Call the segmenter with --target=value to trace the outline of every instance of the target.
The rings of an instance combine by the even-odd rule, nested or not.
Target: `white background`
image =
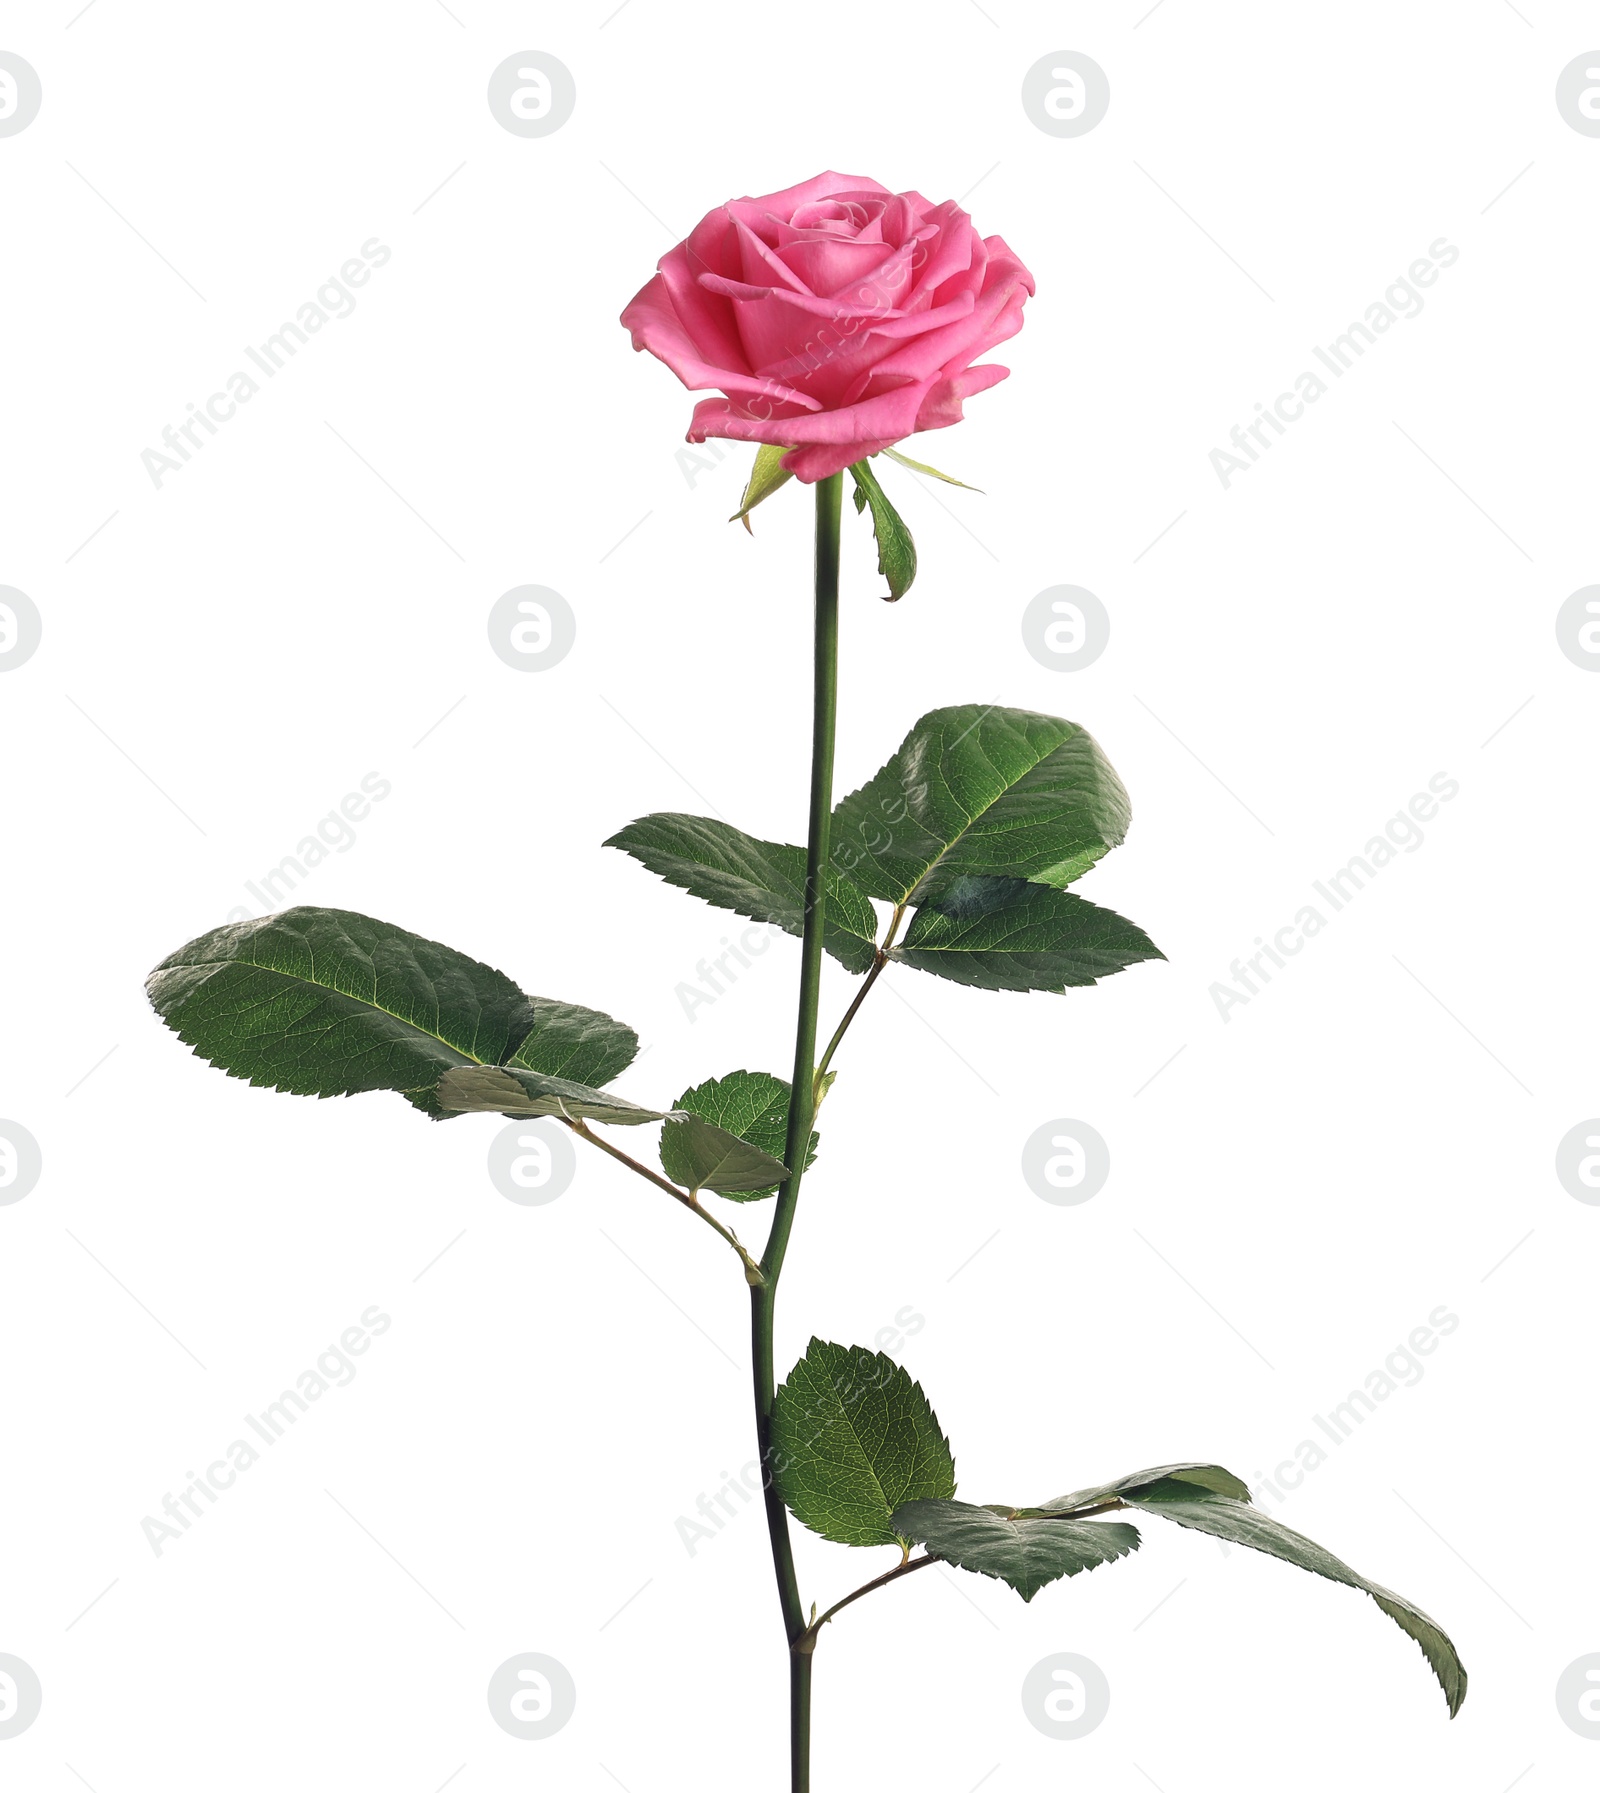
[[[18,1789],[780,1788],[785,1669],[763,1525],[751,1507],[690,1557],[674,1522],[751,1458],[743,1283],[711,1235],[596,1154],[554,1204],[513,1206],[485,1173],[495,1119],[432,1126],[388,1096],[315,1104],[248,1089],[195,1061],[144,1006],[145,971],[228,913],[369,772],[393,789],[296,894],[388,918],[636,1025],[648,1049],[619,1087],[653,1104],[739,1064],[787,1072],[797,947],[783,940],[691,1024],[678,992],[731,926],[599,843],[636,814],[708,807],[771,839],[803,828],[809,508],[795,487],[730,529],[749,451],[678,459],[691,399],[614,321],[661,254],[712,204],[837,168],[966,203],[1038,276],[1008,380],[921,452],[987,496],[894,479],[924,570],[900,606],[881,604],[866,525],[848,516],[840,789],[860,783],[926,708],[1000,699],[1091,727],[1133,793],[1132,837],[1081,889],[1145,924],[1170,957],[1069,997],[984,995],[901,970],[870,1000],[841,1058],[779,1305],[780,1373],[812,1335],[868,1343],[906,1307],[924,1322],[898,1349],[951,1433],[967,1498],[1029,1502],[1174,1457],[1217,1459],[1257,1482],[1442,1303],[1460,1326],[1276,1511],[1447,1624],[1474,1677],[1454,1725],[1414,1646],[1359,1595],[1150,1521],[1137,1557],[1020,1602],[1002,1585],[938,1570],[861,1604],[830,1628],[817,1654],[817,1787],[941,1790],[1591,1786],[1599,1758],[1556,1712],[1559,1671],[1600,1644],[1593,1524],[1592,1316],[1597,1225],[1553,1174],[1557,1141],[1593,1113],[1593,764],[1599,683],[1558,651],[1554,613],[1594,572],[1592,362],[1599,146],[1556,112],[1555,77],[1598,33],[1577,0],[1311,6],[939,0],[814,14],[783,8],[398,0],[309,8],[12,0],[0,37],[44,82],[38,120],[0,145],[6,358],[1,577],[40,608],[43,647],[0,684],[8,868],[0,1112],[40,1140],[45,1174],[0,1220],[5,1514],[0,1646],[39,1671],[44,1713],[0,1758]],[[394,1324],[338,1388],[157,1559],[140,1524],[375,1302]],[[1460,260],[1259,464],[1224,491],[1207,458],[1442,235]],[[141,456],[374,235],[393,256],[335,322],[159,490]],[[1272,984],[1223,1022],[1209,989],[1441,771],[1461,794]],[[1057,1650],[1089,1655],[1111,1679],[1111,1716],[1075,1744],[1040,1736],[1018,1700],[1025,1671]],[[576,650],[554,671],[516,672],[489,651],[489,605],[527,581],[557,588],[579,619]],[[1093,589],[1113,618],[1110,650],[1078,674],[1039,666],[1018,632],[1026,602],[1059,582]],[[578,1714],[548,1742],[514,1741],[489,1719],[488,1675],[530,1649],[571,1668]],[[490,70],[531,47],[574,71],[577,112],[547,139],[509,135],[484,102]],[[1048,1206],[1021,1179],[1022,1141],[1058,1117],[1100,1129],[1113,1171],[1091,1203]],[[1047,137],[1021,110],[1023,73],[1061,47],[1104,66],[1113,103],[1089,136]],[[825,1604],[893,1560],[799,1538],[804,1592]]]

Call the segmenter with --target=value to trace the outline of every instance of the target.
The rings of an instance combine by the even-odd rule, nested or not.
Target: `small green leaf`
[[[776,1395],[772,1424],[774,1477],[780,1493],[794,1515],[810,1529],[835,1542],[859,1547],[907,1542],[892,1521],[897,1508],[911,1500],[951,1498],[955,1491],[954,1465],[948,1444],[920,1387],[901,1366],[883,1354],[814,1340]]]
[[[966,484],[925,463],[920,462],[889,447],[881,451],[884,455],[909,469],[930,476],[959,488],[981,493],[981,489]]]
[[[1139,1547],[1139,1531],[1127,1524],[1019,1517],[1004,1509],[970,1505],[961,1501],[921,1499],[900,1506],[892,1517],[895,1528],[902,1534],[927,1546],[929,1552],[963,1568],[1005,1581],[1027,1602],[1049,1582],[1113,1561]]]
[[[1074,722],[1019,709],[969,704],[935,710],[921,717],[881,771],[837,806],[832,824],[833,863],[869,896],[897,904],[930,902],[962,876],[1015,877],[1061,889],[1072,883],[1126,837],[1130,816],[1127,792],[1093,737]]]
[[[888,582],[887,601],[898,601],[910,589],[917,572],[916,550],[910,533],[864,459],[851,465],[850,470],[855,485],[854,500],[858,515],[870,505],[878,553],[878,569]]]
[[[438,1081],[435,1094],[438,1108],[449,1113],[492,1112],[514,1118],[524,1116],[558,1116],[575,1120],[590,1119],[614,1125],[640,1125],[667,1119],[665,1112],[645,1109],[605,1091],[555,1077],[546,1076],[514,1066],[471,1066],[448,1070]]]
[[[384,1089],[399,1092],[426,1112],[436,1113],[432,1092],[444,1070],[513,1059],[545,1072],[604,1081],[619,1074],[637,1053],[634,1031],[596,1011],[525,994],[504,974],[439,943],[354,912],[303,905],[263,919],[214,929],[171,955],[148,978],[146,989],[158,1014],[197,1054],[233,1076],[290,1093],[327,1097]]]
[[[711,1079],[683,1093],[674,1109],[701,1118],[778,1162],[777,1180],[732,1191],[708,1182],[704,1184],[733,1200],[752,1201],[772,1196],[788,1173],[781,1162],[786,1147],[790,1094],[790,1083],[770,1074],[739,1070],[720,1078]],[[693,1166],[683,1128],[672,1125],[663,1128],[660,1160],[670,1180],[692,1188]],[[807,1167],[815,1160],[818,1135],[812,1132]]]
[[[662,878],[712,904],[800,936],[804,932],[806,852],[801,848],[758,840],[721,821],[682,814],[658,813],[633,821],[603,844],[626,852]],[[870,902],[847,876],[835,869],[828,879],[824,947],[853,973],[865,973],[875,961],[877,918]]]
[[[661,1155],[671,1180],[695,1193],[705,1189],[737,1199],[748,1199],[772,1193],[787,1174],[784,1164],[751,1143],[691,1113],[671,1113],[663,1130]]]
[[[928,906],[917,911],[901,944],[890,950],[889,957],[956,982],[986,990],[1055,991],[1089,985],[1132,964],[1164,957],[1140,928],[1119,915],[1067,892],[1026,884],[999,894],[996,902],[961,891],[951,914]]]
[[[788,446],[763,444],[759,448],[741,502],[740,508],[729,521],[742,521],[748,533],[753,533],[748,519],[751,511],[794,476],[780,466],[783,456],[792,451]]]

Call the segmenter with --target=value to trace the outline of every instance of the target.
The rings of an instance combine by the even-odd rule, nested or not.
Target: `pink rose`
[[[713,211],[658,264],[659,271],[621,314],[636,347],[658,356],[692,389],[719,389],[724,396],[697,403],[687,440],[721,437],[794,447],[781,464],[803,481],[815,482],[917,432],[960,422],[964,400],[1007,377],[1009,368],[972,362],[1018,330],[1034,278],[999,236],[983,239],[954,200],[934,205],[914,191],[896,195],[870,179],[826,173],[765,198],[735,199]]]

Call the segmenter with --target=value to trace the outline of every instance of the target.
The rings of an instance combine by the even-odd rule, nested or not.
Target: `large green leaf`
[[[631,1064],[639,1047],[636,1033],[601,1012],[539,997],[527,997],[531,1026],[505,1063],[550,1076],[565,1077],[576,1082],[600,1085],[611,1081]]]
[[[435,1093],[438,1109],[448,1113],[489,1112],[509,1116],[554,1116],[576,1120],[591,1119],[615,1125],[640,1125],[667,1119],[666,1112],[643,1108],[609,1092],[560,1078],[546,1076],[514,1065],[461,1067],[446,1071],[438,1081]]]
[[[901,1505],[893,1516],[893,1525],[903,1535],[923,1544],[933,1554],[960,1567],[1005,1581],[1027,1601],[1050,1582],[1114,1560],[1139,1547],[1139,1531],[1127,1524],[1024,1517],[1004,1507],[973,1506],[961,1501],[923,1499]]]
[[[881,1353],[814,1340],[777,1393],[773,1417],[773,1471],[778,1490],[794,1515],[810,1529],[837,1543],[861,1546],[907,1542],[892,1520],[896,1509],[910,1500],[951,1498],[955,1491],[954,1465],[948,1443],[920,1387],[899,1364]]]
[[[663,1130],[661,1156],[671,1179],[695,1194],[704,1188],[734,1199],[752,1199],[771,1194],[788,1173],[782,1161],[736,1135],[692,1113],[671,1113]]]
[[[1362,1577],[1322,1547],[1249,1504],[1247,1487],[1238,1478],[1214,1465],[1181,1464],[1146,1471],[1054,1500],[1034,1512],[1073,1512],[1110,1503],[1159,1515],[1176,1523],[1258,1551],[1368,1594],[1420,1647],[1444,1693],[1452,1717],[1459,1711],[1467,1691],[1468,1675],[1451,1640],[1438,1624],[1405,1598]]]
[[[1014,880],[972,879],[950,888],[940,906],[918,909],[901,943],[889,951],[890,958],[966,985],[988,990],[1057,991],[1088,985],[1138,962],[1164,957],[1139,926],[1072,893]]]
[[[1467,1692],[1468,1674],[1451,1640],[1439,1625],[1407,1599],[1363,1578],[1327,1550],[1250,1505],[1223,1496],[1196,1491],[1185,1498],[1168,1485],[1159,1485],[1144,1492],[1126,1497],[1130,1504],[1179,1524],[1264,1553],[1347,1586],[1363,1591],[1419,1645],[1443,1691],[1452,1718],[1459,1711]]]
[[[603,844],[626,852],[668,882],[715,905],[797,935],[803,933],[806,853],[803,848],[760,841],[721,821],[682,814],[658,813],[633,821]],[[874,963],[877,920],[871,904],[849,878],[835,871],[828,880],[824,935],[826,949],[852,972],[863,973]]]
[[[832,859],[867,894],[896,904],[930,902],[963,876],[1014,877],[1059,888],[1069,885],[1125,838],[1130,815],[1127,793],[1093,737],[1073,722],[1023,710],[968,704],[933,711],[920,719],[882,770],[836,807]]]
[[[399,1091],[427,1112],[437,1112],[431,1092],[445,1070],[511,1060],[544,1073],[604,1082],[618,1074],[636,1055],[634,1031],[591,1009],[526,995],[504,974],[439,943],[350,911],[299,906],[264,919],[217,928],[189,943],[158,965],[145,986],[157,1013],[198,1055],[236,1077],[291,1093],[331,1097],[381,1089]]]
[[[910,588],[917,573],[917,555],[910,532],[865,460],[853,464],[849,469],[855,486],[854,501],[858,515],[870,506],[878,553],[878,567],[888,584],[887,601],[898,601]]]
[[[751,1201],[773,1196],[784,1175],[783,1156],[786,1148],[790,1092],[789,1082],[768,1073],[742,1070],[708,1080],[683,1093],[674,1107],[740,1139],[779,1164],[779,1180],[738,1190],[705,1183],[730,1199]],[[667,1177],[685,1187],[700,1187],[691,1180],[697,1162],[690,1151],[691,1139],[679,1125],[663,1128],[660,1155]],[[815,1160],[818,1135],[812,1132],[806,1167]]]

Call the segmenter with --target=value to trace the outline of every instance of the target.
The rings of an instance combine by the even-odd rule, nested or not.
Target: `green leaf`
[[[1468,1675],[1448,1635],[1429,1617],[1405,1598],[1363,1578],[1319,1545],[1250,1505],[1246,1484],[1216,1465],[1180,1464],[1142,1472],[1050,1502],[1036,1512],[1070,1512],[1110,1500],[1257,1551],[1364,1592],[1419,1645],[1443,1691],[1452,1717],[1458,1712],[1466,1696]]]
[[[911,470],[927,475],[954,486],[981,493],[981,489],[966,484],[925,463],[920,462],[889,447],[880,451],[889,458]]]
[[[681,814],[657,813],[632,822],[604,843],[628,853],[662,878],[712,904],[799,935],[803,933],[806,852],[802,848],[757,840],[721,821]],[[825,948],[853,973],[865,973],[875,961],[877,918],[870,902],[849,878],[835,869],[828,880],[824,940]]]
[[[438,1081],[435,1098],[440,1109],[451,1113],[496,1112],[512,1118],[524,1116],[555,1116],[573,1119],[591,1119],[615,1125],[640,1125],[668,1118],[664,1111],[648,1110],[605,1091],[560,1078],[547,1076],[514,1066],[471,1066],[447,1070]]]
[[[740,508],[729,521],[743,521],[747,533],[753,533],[748,519],[751,511],[794,476],[780,466],[783,456],[792,451],[788,446],[763,444],[759,448],[741,502]]]
[[[634,1031],[596,1011],[525,994],[504,974],[439,943],[350,911],[300,906],[274,916],[211,930],[164,960],[148,978],[146,989],[158,1014],[198,1055],[234,1076],[285,1092],[326,1097],[383,1089],[401,1092],[426,1112],[436,1112],[432,1092],[446,1069],[514,1060],[544,1072],[604,1081],[619,1074],[637,1053]]]
[[[506,1061],[509,1065],[597,1086],[611,1081],[630,1065],[637,1054],[638,1040],[634,1031],[600,1012],[538,997],[525,998],[532,1023],[516,1049]]]
[[[782,1162],[751,1143],[694,1114],[669,1114],[662,1136],[661,1155],[671,1180],[695,1193],[704,1188],[739,1200],[772,1194],[788,1173]]]
[[[1164,957],[1139,927],[1113,912],[1067,892],[1007,881],[1012,887],[992,902],[981,890],[976,896],[957,887],[951,898],[951,913],[927,906],[917,911],[901,944],[890,950],[889,958],[969,986],[987,990],[1054,991],[1089,985],[1134,963]]]
[[[878,553],[878,569],[888,582],[887,601],[898,601],[911,587],[917,572],[916,550],[910,533],[864,459],[851,465],[850,470],[855,486],[854,501],[858,515],[870,505]]]
[[[1248,1486],[1239,1478],[1217,1464],[1181,1463],[1134,1473],[1119,1480],[1057,1498],[1036,1509],[1023,1509],[1036,1514],[1069,1514],[1119,1498],[1132,1499],[1143,1491],[1171,1483],[1181,1496],[1192,1498],[1195,1489],[1244,1502],[1250,1499]]]
[[[902,1505],[892,1517],[897,1530],[956,1566],[1005,1581],[1027,1602],[1048,1583],[1112,1561],[1139,1547],[1139,1531],[1127,1524],[1021,1517],[1010,1509],[970,1505],[960,1501],[922,1499]]]
[[[770,1074],[739,1070],[720,1078],[711,1079],[683,1093],[674,1109],[700,1118],[778,1161],[777,1180],[736,1190],[705,1184],[731,1199],[751,1202],[773,1195],[787,1172],[781,1160],[786,1147],[790,1094],[790,1083]],[[661,1161],[668,1177],[679,1185],[692,1188],[693,1163],[683,1129],[669,1124],[661,1137]],[[806,1167],[815,1161],[818,1135],[812,1132]]]
[[[954,1464],[948,1443],[920,1387],[900,1365],[881,1353],[814,1340],[776,1395],[773,1417],[773,1470],[778,1490],[794,1515],[810,1529],[835,1542],[858,1547],[906,1542],[892,1520],[896,1509],[910,1500],[950,1498],[955,1492]]]
[[[929,902],[964,876],[1011,877],[1064,889],[1125,838],[1130,818],[1127,792],[1094,739],[1076,723],[1020,709],[968,704],[936,710],[920,718],[882,771],[837,806],[832,829],[833,861],[868,895],[896,904]]]
[[[1196,1493],[1187,1499],[1160,1485],[1130,1498],[1132,1504],[1183,1525],[1272,1556],[1365,1593],[1419,1645],[1443,1691],[1452,1717],[1459,1711],[1467,1692],[1468,1675],[1451,1640],[1439,1625],[1408,1600],[1360,1576],[1325,1549],[1250,1505],[1215,1494]]]

